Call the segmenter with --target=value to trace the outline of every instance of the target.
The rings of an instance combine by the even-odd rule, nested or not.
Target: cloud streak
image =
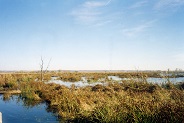
[[[147,0],[143,0],[145,1],[140,1],[135,3],[131,6],[130,7],[131,9],[138,8],[145,6],[148,2]]]
[[[154,25],[152,24],[156,22],[156,20],[152,20],[152,21],[145,22],[144,24],[141,24],[137,26],[130,28],[126,28],[122,29],[123,36],[124,35],[130,37],[134,36],[141,33],[142,32],[146,31],[146,30]]]
[[[71,13],[72,15],[73,17],[74,15],[75,20],[76,20],[83,23],[90,23],[94,22],[98,20],[98,15],[99,17],[102,13],[98,11],[94,11],[85,9],[80,9],[78,10],[76,12],[76,10]]]
[[[106,6],[108,4],[106,2],[92,1],[88,1],[84,3],[83,6],[87,8],[93,8]]]
[[[155,8],[157,10],[168,9],[172,8],[176,8],[184,5],[184,0],[160,0],[160,1],[156,3]]]
[[[105,7],[111,3],[111,0],[105,0],[101,1],[87,1],[85,2],[77,8],[72,11],[71,14],[77,22],[79,22],[85,24],[91,24],[95,23],[95,24],[99,22],[100,23],[99,25],[105,24],[107,23],[103,22],[103,16],[105,12],[101,10],[100,9],[104,7]],[[106,19],[105,21],[107,21]]]

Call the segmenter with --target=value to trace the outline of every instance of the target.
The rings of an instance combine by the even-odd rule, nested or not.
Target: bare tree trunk
[[[40,78],[43,83],[44,77],[44,75],[47,71],[49,67],[51,60],[52,59],[50,59],[46,69],[44,70],[43,71],[44,67],[44,61],[41,55],[41,59],[40,70],[40,75],[41,73]]]
[[[44,62],[41,56],[41,62],[40,66],[41,72],[41,78],[40,78],[43,83],[43,72]]]

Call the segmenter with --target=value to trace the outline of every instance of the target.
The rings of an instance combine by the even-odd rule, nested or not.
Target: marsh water
[[[88,82],[86,78],[84,77],[81,78],[81,81],[73,82],[67,82],[60,80],[58,80],[58,77],[52,77],[51,80],[50,80],[47,82],[45,83],[54,83],[66,86],[67,87],[72,87],[70,86],[75,85],[75,87],[81,87],[90,86],[94,86],[98,84],[103,85],[107,85],[107,83],[103,81],[106,79],[102,78],[97,81],[93,82]],[[159,78],[149,77],[144,80],[150,83],[154,83],[159,84],[170,82],[175,84],[180,82],[184,82],[184,77],[170,78]],[[121,78],[117,76],[108,76],[108,80],[110,80],[110,82],[116,82],[121,83],[123,81],[131,80],[135,81],[139,81],[143,79],[139,78]]]
[[[57,77],[52,77],[51,80],[50,80],[47,82],[45,83],[54,83],[66,86],[67,87],[72,87],[70,86],[75,85],[77,87],[93,86],[94,86],[98,84],[104,85],[106,83],[98,82],[87,82],[87,81],[84,76],[83,78],[82,76],[81,81],[75,82],[66,82],[61,80],[57,80]]]
[[[54,114],[50,112],[47,112],[47,107],[45,103],[41,103],[34,105],[29,105],[25,104],[25,102],[19,98],[19,96],[14,95],[9,98],[10,99],[5,100],[3,99],[3,95],[0,95],[0,112],[2,112],[3,123],[59,123],[59,122],[56,116],[54,116]]]

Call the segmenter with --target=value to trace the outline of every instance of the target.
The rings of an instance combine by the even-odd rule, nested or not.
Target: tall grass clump
[[[41,88],[41,84],[42,85],[44,84],[41,82],[21,82],[20,85],[21,93],[21,97],[24,99],[32,101],[40,101],[41,99],[39,96]]]
[[[18,85],[17,80],[15,77],[10,74],[5,75],[4,73],[4,75],[0,75],[0,90],[3,91],[10,90],[14,90],[18,89]]]

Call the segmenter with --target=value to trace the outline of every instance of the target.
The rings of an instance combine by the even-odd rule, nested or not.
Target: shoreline
[[[6,91],[0,91],[0,94],[8,94],[6,93],[11,94],[21,94],[21,91],[19,90],[8,90]]]

